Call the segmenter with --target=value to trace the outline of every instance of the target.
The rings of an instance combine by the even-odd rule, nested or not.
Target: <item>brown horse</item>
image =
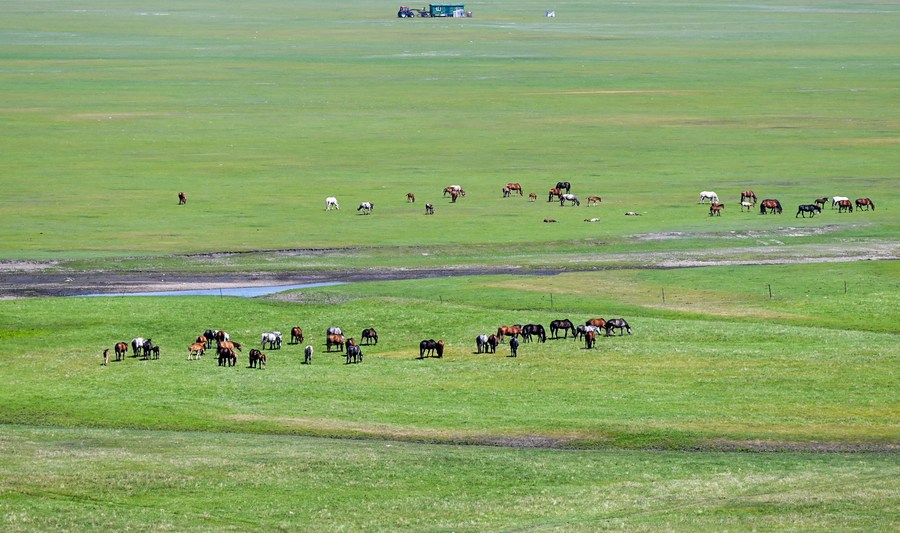
[[[235,366],[237,362],[237,358],[236,354],[234,350],[230,348],[224,348],[220,347],[217,352],[218,354],[218,366]]]
[[[190,345],[187,360],[199,360],[205,352],[206,347],[205,343],[201,343],[197,342]]]
[[[523,191],[521,186],[519,183],[515,183],[510,182],[506,186],[510,193],[515,192],[517,192],[519,196],[523,196]]]
[[[267,356],[258,349],[251,349],[249,353],[249,364],[250,368],[257,368],[261,369],[266,366]]]
[[[127,354],[128,350],[128,344],[124,342],[117,342],[114,348],[116,359],[116,361],[124,360]]]
[[[184,192],[179,192],[178,195],[179,201],[179,205],[185,205],[186,203],[186,196]]]
[[[522,334],[523,330],[522,326],[516,325],[510,326],[500,326],[497,332],[497,336],[500,342],[502,342],[505,336],[510,336],[514,338]]]
[[[291,344],[298,344],[304,341],[304,337],[303,332],[301,327],[296,326],[291,328]]]
[[[109,349],[104,349],[102,356],[103,356],[104,361],[102,364],[103,366],[107,366],[109,361]]]
[[[377,331],[373,328],[367,328],[362,331],[361,336],[361,341],[368,345],[373,341],[376,346],[378,343],[378,338]]]
[[[712,203],[710,206],[709,212],[709,216],[721,216],[721,211],[724,207],[724,204],[716,203]]]
[[[751,190],[746,190],[748,191],[743,191],[741,194],[741,202],[748,201],[752,199],[752,203],[754,207],[757,202],[757,197],[753,191]]]
[[[828,201],[829,199],[826,197],[821,197],[823,198],[819,198],[815,199],[814,204],[819,206],[823,208]]]
[[[845,211],[845,210],[851,213],[853,212],[853,204],[848,200],[840,200],[838,203],[838,213]]]
[[[533,193],[533,192],[529,194],[529,201],[532,202],[536,201],[537,197],[536,193]]]
[[[588,206],[596,205],[602,202],[602,198],[599,196],[590,196],[588,197],[587,198]]]
[[[602,318],[593,318],[586,321],[585,326],[595,326],[601,328],[605,327],[606,323],[606,320]]]
[[[855,204],[857,209],[861,209],[865,206],[865,210],[869,210],[870,206],[873,211],[875,210],[875,206],[870,198],[866,197],[867,198],[860,198],[855,200]]]
[[[547,218],[543,219],[544,224],[545,223],[554,223],[559,222],[555,219],[550,218]]]
[[[415,197],[414,193],[410,192],[406,194],[407,200],[407,202],[410,203],[415,203]]]
[[[782,207],[780,203],[777,199],[766,199],[761,202],[760,206],[760,214],[764,214],[773,213],[782,214]]]
[[[343,352],[345,343],[343,335],[337,334],[329,334],[326,339],[326,349],[330,352],[332,346],[337,346],[341,352]]]
[[[596,339],[596,334],[594,330],[587,330],[584,335],[586,348],[588,349],[592,349],[595,343]]]
[[[456,203],[458,199],[461,195],[461,192],[457,190],[451,190],[450,193],[451,199],[451,203]]]
[[[562,194],[561,190],[558,188],[554,188],[549,190],[548,202],[550,202],[554,201],[554,197],[556,197],[556,200],[560,199]]]

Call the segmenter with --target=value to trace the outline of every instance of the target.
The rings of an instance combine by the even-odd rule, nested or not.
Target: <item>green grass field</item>
[[[49,271],[238,273],[497,266],[571,270],[555,276],[499,275],[357,283],[254,299],[206,297],[41,298],[0,301],[0,524],[4,531],[172,530],[193,531],[803,530],[895,531],[900,525],[898,359],[898,189],[900,10],[891,2],[618,3],[509,1],[466,3],[474,18],[462,20],[399,20],[393,3],[157,1],[0,2],[1,213],[0,277],[41,260]],[[522,345],[519,356],[475,354],[474,336],[507,324],[627,316],[635,335],[601,340],[593,351],[569,339]],[[270,352],[266,370],[247,369],[246,350],[266,331],[301,325],[316,349],[313,365],[301,365],[302,344]],[[222,328],[247,345],[236,368],[218,368],[212,356],[187,362],[187,345],[207,327]],[[357,337],[362,328],[376,326],[382,339],[358,366],[325,352],[322,332],[338,324]],[[831,195],[873,198],[878,210],[795,218],[796,205]],[[125,360],[101,367],[101,350],[136,336],[151,336],[164,350],[160,361]],[[781,217],[740,212],[737,198],[745,188],[782,201]],[[545,198],[558,180],[570,180],[583,205],[563,208]],[[445,358],[418,360],[418,341],[442,338],[449,344]],[[697,201],[700,190],[717,190],[727,208],[714,219]],[[502,198],[501,187],[517,181],[538,199]],[[469,192],[457,205],[440,195],[443,187],[458,182]],[[359,201],[375,202],[371,217],[355,213]],[[340,199],[340,212],[324,212],[324,197]],[[586,207],[588,195],[602,195],[600,207]],[[434,202],[436,215],[424,216],[424,202]]]

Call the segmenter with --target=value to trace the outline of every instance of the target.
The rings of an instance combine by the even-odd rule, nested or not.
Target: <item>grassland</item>
[[[898,278],[898,75],[900,11],[890,2],[616,3],[509,1],[467,3],[476,16],[466,20],[397,20],[392,6],[365,2],[155,2],[152,9],[129,0],[50,1],[0,4],[1,163],[0,279],[22,272],[160,277],[177,274],[245,276],[422,269],[564,271],[555,276],[501,275],[371,282],[296,291],[270,298],[44,298],[0,300],[0,525],[5,531],[168,530],[438,531],[893,530],[898,529]],[[636,334],[601,341],[594,351],[566,339],[524,345],[519,358],[474,353],[474,336],[504,324],[625,315]],[[223,328],[251,347],[264,331],[302,325],[317,351],[313,365],[300,365],[300,345],[272,352],[266,369],[221,368],[211,359],[186,361],[186,345],[206,327]],[[375,325],[382,339],[358,366],[325,352],[320,332],[337,323],[352,333]],[[794,219],[797,204],[835,195],[873,197],[878,210]],[[162,360],[101,363],[101,350],[137,335],[150,336],[163,348]],[[571,180],[578,195],[602,195],[600,207],[563,208],[545,201],[550,185]],[[736,196],[745,188],[786,205],[781,217],[739,212]],[[709,218],[696,193],[715,189],[727,204],[724,216]],[[446,339],[446,358],[417,360],[419,339]],[[500,187],[514,180],[539,199],[501,198]],[[449,183],[462,183],[469,195],[455,205],[439,194]],[[341,199],[341,212],[322,211],[329,194]],[[375,202],[372,216],[356,215],[356,203]],[[423,202],[436,203],[435,216],[423,216]],[[189,204],[178,207],[176,192],[186,191]]]

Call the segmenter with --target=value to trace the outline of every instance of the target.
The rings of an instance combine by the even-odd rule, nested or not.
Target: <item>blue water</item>
[[[343,282],[321,282],[302,284],[271,286],[243,287],[215,289],[193,290],[153,291],[145,292],[123,293],[91,294],[76,295],[79,297],[100,297],[123,296],[232,296],[245,297],[249,298],[268,295],[295,289],[321,287],[346,284]]]

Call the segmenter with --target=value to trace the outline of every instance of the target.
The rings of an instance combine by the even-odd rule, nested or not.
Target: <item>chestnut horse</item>
[[[415,203],[415,197],[414,193],[410,192],[406,194],[407,198],[407,202],[410,203]]]
[[[754,207],[757,202],[757,197],[753,191],[751,190],[746,190],[748,191],[743,191],[741,194],[741,202],[744,202],[746,200],[751,200],[752,198],[752,203]]]
[[[853,212],[853,205],[848,198],[845,200],[840,200],[838,203],[838,213],[845,211],[845,210],[851,213]]]
[[[760,214],[764,214],[773,213],[782,214],[782,207],[780,203],[777,199],[764,199],[760,204]]]
[[[301,327],[297,326],[291,328],[291,339],[290,344],[298,344],[304,342],[304,337],[303,332]]]
[[[326,349],[330,352],[332,346],[337,346],[342,353],[344,350],[344,336],[340,334],[328,334],[326,340]]]
[[[865,207],[865,210],[869,210],[870,206],[873,211],[875,210],[875,206],[870,198],[866,197],[867,198],[860,198],[855,200],[855,205],[858,210]]]
[[[117,361],[123,360],[127,354],[128,350],[128,344],[124,342],[116,342],[114,349],[116,358],[116,362]]]
[[[511,183],[513,182],[506,184],[506,190],[507,188],[510,193],[515,192],[517,192],[519,196],[523,196],[523,191],[521,185],[518,183]]]
[[[185,205],[186,203],[186,196],[184,192],[179,192],[178,195],[179,201],[179,205]]]
[[[532,193],[529,194],[529,201],[532,202],[536,201],[537,197],[537,194],[532,192]]]
[[[518,325],[513,325],[511,326],[499,326],[497,332],[497,336],[500,342],[502,342],[505,336],[510,336],[514,338],[522,334],[523,330],[522,326]]]
[[[558,188],[554,188],[549,190],[548,202],[550,202],[554,201],[554,195],[557,199],[561,198],[562,193],[560,189]]]
[[[205,343],[196,342],[189,346],[188,360],[198,360],[204,355],[205,351]]]
[[[823,208],[828,201],[828,197],[821,197],[823,198],[819,198],[815,199],[814,204],[818,205]]]
[[[590,206],[598,204],[602,202],[602,198],[599,196],[588,196],[587,199],[588,204],[586,205]]]
[[[714,203],[710,205],[709,212],[709,216],[721,216],[721,211],[724,207],[724,204],[716,203]]]

